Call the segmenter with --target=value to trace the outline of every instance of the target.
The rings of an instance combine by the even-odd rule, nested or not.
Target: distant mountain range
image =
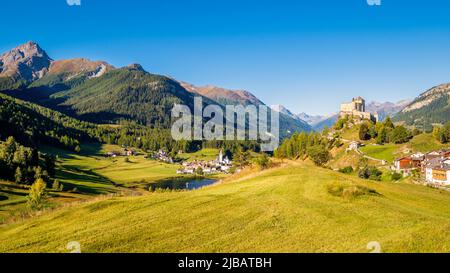
[[[319,131],[323,130],[326,127],[330,128],[334,125],[338,118],[338,113],[334,113],[327,115],[309,115],[305,113],[301,113],[296,115],[298,116],[298,117],[304,120],[310,124],[314,130]]]
[[[396,103],[388,102],[370,102],[370,103],[366,105],[366,111],[367,111],[378,114],[379,120],[383,121],[387,116],[393,117],[411,102],[411,100],[403,100]]]
[[[214,86],[197,87],[191,84],[166,77],[149,73],[138,64],[133,64],[126,67],[116,68],[104,61],[93,61],[83,58],[64,60],[52,60],[37,43],[29,42],[0,55],[0,92],[53,109],[79,119],[97,123],[115,123],[122,119],[132,120],[153,127],[161,127],[168,128],[171,122],[170,113],[174,103],[184,104],[193,109],[193,100],[195,96],[203,96],[205,104],[217,103],[223,105],[227,104],[260,105],[265,104],[248,91],[238,90],[230,90]],[[280,115],[280,133],[283,138],[297,131],[309,131],[313,129],[305,122],[284,114]]]
[[[120,68],[116,68],[106,62],[100,61],[93,61],[83,58],[64,60],[52,60],[37,43],[29,42],[0,55],[0,91],[14,97],[42,105],[80,119],[98,123],[115,123],[119,120],[126,119],[150,126],[167,128],[170,124],[170,111],[174,103],[181,103],[193,108],[193,97],[202,96],[206,104],[217,103],[223,105],[229,104],[238,105],[266,105],[260,99],[250,92],[243,90],[232,90],[210,85],[199,87],[189,83],[150,73],[144,70],[140,64],[133,64]],[[412,101],[405,100],[397,103],[387,102],[372,102],[367,104],[366,110],[378,114],[382,121],[387,115],[394,116],[395,121],[426,128],[430,128],[432,124],[448,122],[450,115],[449,99],[450,95],[450,84],[443,84],[428,90]],[[296,114],[281,105],[273,105],[271,108],[281,113],[280,120],[281,134],[284,138],[297,131],[321,130],[326,127],[332,127],[339,115],[335,113],[324,116],[302,113]]]
[[[306,113],[295,114],[291,111],[285,107],[281,105],[273,105],[272,108],[277,111],[281,112],[295,119],[301,120],[307,123],[316,131],[320,131],[327,127],[329,128],[333,126],[339,117],[339,113],[334,113],[327,115],[310,115]],[[371,102],[366,105],[366,111],[374,113],[378,113],[380,120],[384,120],[388,116],[394,116],[412,101],[408,100],[404,100],[396,103],[388,102]]]
[[[201,95],[223,105],[245,105],[243,106],[253,105],[257,106],[266,105],[257,97],[248,91],[242,90],[232,90],[210,85],[202,87],[198,87],[185,82],[179,82],[186,90],[195,94]],[[277,111],[281,113],[280,118],[280,134],[283,138],[291,135],[295,132],[304,131],[308,132],[313,130],[309,124],[304,121],[292,116],[288,113]]]

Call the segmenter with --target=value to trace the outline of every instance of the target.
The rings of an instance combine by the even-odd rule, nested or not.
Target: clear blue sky
[[[149,72],[167,75],[198,85],[212,84],[228,88],[250,90],[268,104],[283,104],[295,112],[306,112],[314,114],[324,114],[337,111],[339,103],[348,100],[353,96],[362,95],[368,100],[393,101],[414,97],[434,85],[450,81],[450,0],[382,0],[382,6],[372,7],[363,0],[158,0],[81,0],[81,6],[69,6],[65,0],[2,0],[0,4],[3,25],[0,29],[0,52],[30,40],[36,41],[55,59],[79,57],[104,60],[116,66],[121,66],[134,62],[141,63]]]

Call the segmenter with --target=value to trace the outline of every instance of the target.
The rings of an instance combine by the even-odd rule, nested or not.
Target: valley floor
[[[287,162],[284,166],[260,172],[243,173],[225,180],[219,184],[198,190],[186,192],[157,192],[138,197],[113,197],[65,208],[61,208],[51,212],[0,228],[0,252],[68,252],[66,247],[69,242],[76,241],[80,243],[82,252],[368,252],[367,243],[374,241],[379,242],[383,252],[450,252],[450,194],[426,187],[401,183],[371,182],[313,166],[307,163]],[[339,194],[339,189],[344,189],[344,194]]]

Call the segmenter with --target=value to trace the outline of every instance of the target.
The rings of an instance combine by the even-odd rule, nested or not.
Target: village
[[[416,174],[420,179],[421,183],[441,187],[450,186],[450,148],[424,153],[416,153],[395,159],[391,168],[395,172],[403,174],[404,177]],[[365,101],[362,97],[355,97],[351,102],[342,104],[341,105],[340,117],[351,116],[356,123],[360,123],[365,120],[369,120],[374,122],[378,122],[379,118],[377,113],[366,112]],[[346,151],[354,151],[366,158],[380,162],[384,167],[389,163],[385,160],[378,159],[368,156],[361,152],[360,147],[364,146],[364,144],[358,141],[352,141],[343,139],[350,143]],[[331,132],[328,138],[333,138],[333,134]]]
[[[180,164],[181,168],[176,171],[177,174],[196,174],[200,173],[206,175],[222,173],[230,173],[233,163],[228,157],[223,155],[223,150],[220,150],[219,154],[215,160],[208,161],[200,160],[190,161],[186,161]],[[159,150],[159,151],[150,156],[146,157],[148,158],[169,164],[175,164],[175,160],[164,150]],[[113,158],[120,157],[125,157],[138,155],[136,151],[125,147],[123,147],[122,151],[112,151],[105,154],[104,156]]]
[[[200,171],[202,174],[206,174],[229,173],[232,166],[232,162],[226,155],[225,158],[221,149],[218,156],[215,160],[207,161],[203,161],[183,162],[182,165],[183,166],[181,169],[177,170],[177,174],[194,174]]]
[[[419,172],[422,176],[425,183],[434,185],[439,186],[450,186],[450,148],[445,149],[434,151],[427,153],[417,153],[407,156],[395,159],[393,167],[392,167],[394,171],[400,172],[407,176],[411,175],[415,172]]]

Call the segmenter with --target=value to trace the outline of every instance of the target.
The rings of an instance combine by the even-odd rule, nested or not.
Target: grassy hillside
[[[361,152],[362,152],[366,155],[372,157],[376,159],[385,160],[390,163],[392,163],[396,157],[398,157],[401,155],[398,150],[399,150],[401,145],[391,144],[386,144],[382,145],[368,145],[360,148]]]
[[[109,158],[103,156],[109,151],[121,151],[122,147],[115,145],[83,144],[81,154],[47,146],[42,148],[43,152],[58,156],[55,179],[59,180],[64,187],[64,191],[50,191],[47,207],[53,207],[76,201],[91,199],[99,195],[116,194],[131,195],[147,193],[150,184],[166,179],[181,176],[176,174],[176,170],[181,166],[162,163],[157,161],[144,158],[144,154],[128,157],[128,162],[125,161],[125,157]],[[27,214],[26,204],[29,186],[4,181],[0,181],[0,224]],[[209,160],[214,158],[219,154],[217,149],[206,149],[193,153],[182,154],[186,160]]]
[[[180,86],[178,83],[166,77],[150,74],[140,70],[129,68],[124,68],[111,71],[100,77],[91,79],[71,89],[57,93],[51,96],[55,102],[62,100],[65,102],[59,104],[59,108],[69,112],[74,111],[78,117],[96,122],[108,123],[121,119],[132,119],[143,124],[162,125],[168,127],[170,123],[170,112],[174,103],[186,104],[189,106],[193,106],[193,95]]]
[[[379,241],[384,252],[417,252],[450,251],[450,235],[447,231],[450,227],[450,194],[417,185],[369,182],[306,164],[291,163],[285,167],[244,175],[204,189],[188,192],[171,192],[155,193],[141,197],[110,198],[73,207],[68,207],[11,225],[0,227],[0,252],[32,252],[37,251],[66,252],[65,246],[71,241],[79,241],[83,252],[228,252],[337,252],[368,252],[366,245],[371,241]],[[342,197],[342,188],[346,188]]]
[[[381,160],[385,160],[391,164],[395,159],[403,156],[408,155],[414,152],[420,152],[424,153],[448,147],[449,145],[442,144],[437,141],[431,134],[420,134],[411,139],[408,143],[402,144],[390,144],[378,145],[368,144],[360,149],[365,155]]]

